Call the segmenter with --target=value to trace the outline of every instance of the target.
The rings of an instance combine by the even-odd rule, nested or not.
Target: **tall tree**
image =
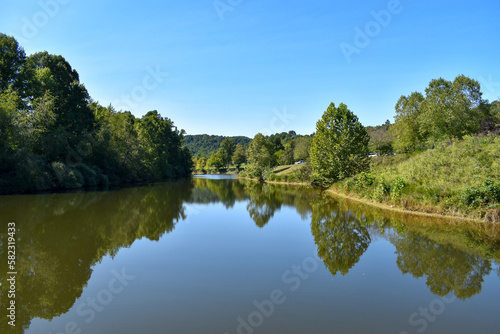
[[[235,150],[235,145],[233,139],[229,138],[225,138],[222,142],[220,147],[222,152],[224,156],[223,160],[225,165],[229,168],[232,158],[233,154]]]
[[[196,170],[199,172],[204,172],[207,164],[207,158],[203,157],[201,157],[197,160],[196,165]]]
[[[10,165],[9,160],[17,147],[18,129],[14,124],[14,118],[17,111],[17,106],[19,102],[19,95],[10,88],[4,92],[0,92],[0,173],[5,169],[10,169]]]
[[[313,177],[316,181],[324,184],[328,184],[346,178],[369,168],[368,156],[369,152],[368,147],[369,137],[365,129],[356,116],[342,102],[338,108],[332,102],[316,125],[316,134],[313,139],[310,155],[313,172]]]
[[[294,155],[295,141],[291,140],[284,145],[284,149],[280,157],[279,164],[284,165],[288,165],[293,164],[294,160]]]
[[[294,139],[295,146],[293,152],[293,159],[296,161],[305,161],[309,159],[310,148],[312,140],[312,138],[308,136],[302,136],[304,137],[299,137]]]
[[[239,170],[242,164],[246,162],[246,155],[244,147],[241,143],[237,144],[234,152],[232,158],[233,163],[237,168],[239,172]]]
[[[479,82],[460,74],[452,83],[442,78],[432,80],[426,90],[426,96],[425,101],[422,106],[423,111],[422,124],[423,128],[433,141],[456,138],[460,139],[465,135],[479,132],[484,108],[477,108],[484,103]]]
[[[95,123],[94,115],[89,106],[90,102],[90,97],[84,85],[80,83],[78,74],[62,56],[52,55],[46,52],[39,52],[28,57],[26,62],[28,66],[35,74],[30,83],[29,95],[34,99],[43,97],[48,90],[58,103],[55,106],[54,111],[56,118],[55,125],[62,133],[55,140],[62,142],[61,146],[66,147],[75,147],[83,140],[85,136],[93,131]],[[57,152],[57,155],[49,158],[54,161],[58,158],[64,158],[67,152]]]
[[[273,163],[273,147],[268,138],[260,133],[258,133],[251,142],[247,151],[247,160],[249,164],[246,169],[249,176],[260,179],[263,179],[263,174],[265,170],[271,168]]]
[[[220,150],[218,151],[213,153],[207,161],[207,169],[211,169],[216,171],[216,172],[223,168],[225,164],[224,161],[224,153]]]
[[[425,99],[421,93],[417,92],[413,92],[410,96],[401,96],[396,105],[395,108],[396,113],[394,125],[391,127],[391,131],[395,137],[394,144],[395,149],[400,152],[404,152],[413,151],[422,145],[424,138],[421,122],[423,122],[422,113],[422,104]]]
[[[0,33],[0,92],[5,91],[9,86],[13,86],[14,89],[18,89],[20,84],[20,74],[26,59],[25,51],[24,50],[13,37]]]

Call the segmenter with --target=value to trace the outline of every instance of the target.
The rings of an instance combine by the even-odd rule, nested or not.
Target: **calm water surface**
[[[500,227],[493,225],[461,224],[386,212],[357,204],[330,198],[316,189],[263,184],[219,177],[200,177],[192,179],[113,191],[0,197],[1,241],[0,263],[2,318],[0,322],[0,333],[56,334],[65,333],[218,333],[396,333],[500,333],[500,283]],[[10,221],[17,222],[17,270],[16,295],[17,315],[15,330],[7,324],[5,306],[9,301],[7,296],[6,225]]]

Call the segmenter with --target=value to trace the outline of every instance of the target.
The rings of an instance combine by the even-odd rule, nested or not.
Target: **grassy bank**
[[[500,136],[492,136],[468,137],[461,141],[441,145],[433,149],[409,155],[401,155],[373,158],[370,173],[363,173],[332,185],[331,189],[336,192],[350,196],[401,208],[412,211],[418,211],[478,219],[500,223]]]

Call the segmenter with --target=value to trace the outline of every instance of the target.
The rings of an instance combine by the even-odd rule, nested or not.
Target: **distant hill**
[[[241,136],[237,136],[231,137],[211,135],[204,134],[202,135],[185,135],[184,138],[183,146],[187,147],[190,150],[194,157],[201,157],[203,156],[208,158],[211,154],[219,149],[222,142],[225,138],[232,138],[236,146],[239,142],[247,148],[252,139],[247,137]]]

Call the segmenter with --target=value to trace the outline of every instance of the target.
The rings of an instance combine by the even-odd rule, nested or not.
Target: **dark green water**
[[[478,333],[500,333],[500,283],[500,226],[455,223],[385,212],[357,204],[330,198],[313,189],[262,184],[232,179],[196,178],[113,191],[0,197],[1,242],[0,265],[2,315],[0,333],[56,334],[65,333],[229,333]],[[17,231],[16,328],[9,327],[6,307],[9,303],[7,277],[7,222],[16,222]]]

